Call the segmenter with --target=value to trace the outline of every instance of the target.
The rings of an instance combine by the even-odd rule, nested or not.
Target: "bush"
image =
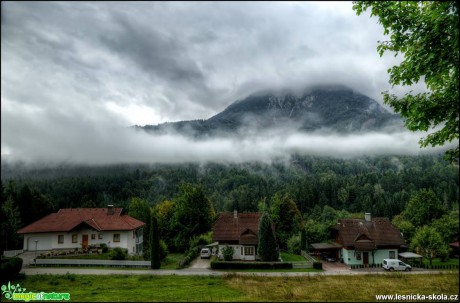
[[[231,261],[233,260],[234,248],[229,246],[225,246],[222,251],[223,255],[225,261]]]
[[[19,273],[22,267],[23,261],[21,258],[16,257],[12,258],[7,258],[1,259],[0,270],[0,276],[3,282],[4,279],[9,280],[12,278],[16,277]]]
[[[313,264],[313,268],[316,269],[322,270],[322,263],[320,262],[314,262]]]
[[[159,244],[160,252],[160,260],[164,260],[167,256],[169,252],[166,244],[163,240],[160,240],[159,242],[160,246]]]
[[[287,242],[288,252],[292,254],[300,255],[301,253],[301,237],[298,235],[293,235]]]
[[[200,247],[195,247],[186,252],[185,256],[183,259],[179,261],[179,268],[183,268],[189,265],[191,261],[198,257],[200,253],[201,250]]]
[[[127,256],[127,250],[125,249],[119,248],[121,247],[117,247],[113,249],[110,254],[111,260],[125,260]]]
[[[208,232],[208,233],[197,236],[192,237],[192,238],[189,243],[190,243],[190,248],[197,247],[195,246],[199,246],[201,247],[209,244],[212,243],[212,232]]]
[[[242,262],[234,261],[230,262],[226,261],[211,261],[211,269],[293,269],[292,263],[284,262]]]
[[[101,243],[100,246],[102,250],[102,253],[106,253],[108,252],[108,248],[107,244],[103,243]]]

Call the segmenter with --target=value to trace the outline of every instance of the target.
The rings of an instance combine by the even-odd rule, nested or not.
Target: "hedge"
[[[187,253],[186,251],[185,257],[179,261],[179,268],[183,268],[189,265],[191,261],[192,261],[200,255],[201,248],[199,247],[201,246],[196,246],[188,251]]]
[[[321,271],[322,267],[322,263],[320,262],[314,262],[313,264],[313,268],[316,269],[320,269]]]
[[[7,280],[17,276],[17,275],[20,271],[22,267],[23,261],[21,258],[15,257],[13,258],[7,258],[1,259],[0,271],[0,275],[2,280],[7,279]]]
[[[292,263],[284,262],[245,262],[229,261],[231,262],[223,261],[211,261],[211,269],[293,269]]]

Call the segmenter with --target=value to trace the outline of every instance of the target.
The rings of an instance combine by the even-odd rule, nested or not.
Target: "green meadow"
[[[394,273],[382,275],[331,276],[315,275],[300,277],[274,277],[242,276],[235,274],[230,274],[218,277],[212,276],[191,276],[121,275],[99,276],[69,274],[63,275],[45,275],[29,276],[10,282],[14,284],[19,283],[21,287],[27,288],[27,292],[51,292],[70,293],[70,301],[80,301],[94,302],[98,301],[125,302],[147,301],[156,302],[178,301],[195,302],[206,301],[210,302],[219,301],[346,301],[376,301],[375,295],[384,294],[458,294],[459,280],[458,273],[447,272],[439,274],[416,274]],[[2,294],[2,302],[6,298]]]

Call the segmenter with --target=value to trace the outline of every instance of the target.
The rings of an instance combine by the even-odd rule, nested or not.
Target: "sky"
[[[64,161],[88,163],[198,161],[228,159],[242,161],[258,159],[261,153],[268,159],[294,150],[307,153],[327,153],[331,146],[344,153],[419,153],[420,133],[402,133],[398,135],[374,134],[357,138],[349,137],[291,134],[282,138],[267,138],[255,137],[198,142],[178,136],[151,136],[126,128],[132,125],[144,125],[183,120],[206,119],[218,113],[235,101],[261,90],[323,84],[344,84],[382,103],[381,92],[387,90],[401,95],[406,90],[390,87],[387,69],[400,63],[401,59],[390,54],[378,55],[376,48],[379,40],[386,40],[377,18],[366,12],[359,16],[352,10],[352,2],[62,2],[27,2],[3,1],[1,7],[1,158],[27,161]],[[424,90],[424,84],[420,83],[411,89]],[[312,148],[311,141],[318,145]]]

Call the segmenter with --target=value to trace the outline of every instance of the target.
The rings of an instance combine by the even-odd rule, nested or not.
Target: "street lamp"
[[[37,256],[37,245],[39,240],[34,240],[35,244],[35,259]]]

